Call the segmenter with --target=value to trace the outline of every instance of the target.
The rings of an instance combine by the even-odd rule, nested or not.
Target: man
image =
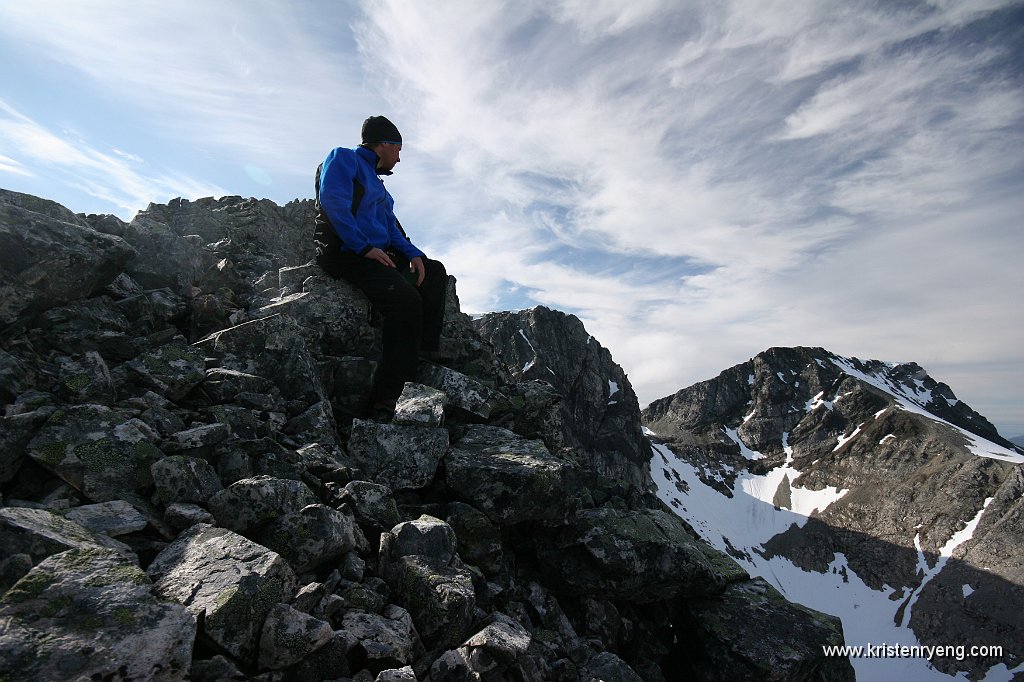
[[[354,149],[336,148],[329,153],[317,173],[316,225],[314,235],[319,265],[332,277],[344,279],[363,291],[383,317],[383,350],[371,398],[371,413],[391,412],[405,382],[415,380],[419,354],[436,355],[440,343],[448,276],[442,263],[430,259],[410,241],[394,215],[394,201],[379,176],[389,175],[400,160],[402,137],[396,126],[384,116],[371,116],[364,121],[361,132],[361,144]]]

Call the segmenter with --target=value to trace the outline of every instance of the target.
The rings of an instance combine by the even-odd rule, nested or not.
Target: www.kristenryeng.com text
[[[923,658],[929,661],[938,658],[955,658],[958,662],[968,658],[987,657],[997,658],[1003,656],[1003,647],[999,645],[934,645],[876,644],[868,643],[864,645],[823,646],[824,656],[829,657],[872,658]]]

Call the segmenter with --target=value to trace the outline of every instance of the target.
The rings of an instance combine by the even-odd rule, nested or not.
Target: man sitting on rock
[[[345,279],[364,293],[383,316],[383,350],[371,398],[371,415],[392,410],[405,382],[415,380],[419,354],[437,356],[443,322],[447,281],[447,273],[442,263],[430,259],[409,240],[394,214],[394,200],[386,189],[380,176],[389,175],[400,160],[402,137],[396,126],[384,116],[371,116],[364,121],[361,132],[361,144],[353,149],[339,147],[332,150],[318,169],[316,180],[316,221],[314,235],[318,264],[332,277]]]

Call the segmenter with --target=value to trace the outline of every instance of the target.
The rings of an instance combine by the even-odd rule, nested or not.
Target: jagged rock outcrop
[[[46,200],[4,192],[0,194],[0,285],[18,299],[0,315],[0,540],[0,679],[317,680],[518,680],[529,681],[715,679],[715,665],[753,666],[759,679],[772,679],[770,648],[784,642],[795,679],[852,679],[847,660],[823,658],[819,642],[842,643],[836,620],[771,601],[795,626],[758,647],[741,645],[732,632],[708,626],[723,612],[740,619],[746,606],[764,613],[763,595],[731,558],[701,542],[647,490],[648,446],[640,431],[638,406],[624,373],[575,318],[543,309],[483,321],[484,336],[460,309],[451,280],[442,364],[422,363],[418,382],[408,384],[390,424],[364,419],[381,340],[374,313],[361,293],[309,265],[310,201],[285,205],[231,197],[151,206],[127,224],[111,216],[78,216]],[[526,337],[535,354],[525,360],[516,344]]]
[[[518,382],[538,381],[551,386],[555,390],[548,399],[555,406],[540,432],[550,447],[565,447],[583,467],[641,489],[648,485],[651,452],[641,431],[637,398],[622,368],[613,361],[608,350],[588,333],[577,317],[541,306],[527,311],[491,313],[475,321],[476,329],[491,342],[511,375]],[[522,403],[527,396],[519,396]]]
[[[643,413],[645,423],[694,473],[699,482],[729,497],[756,488],[766,510],[799,510],[807,523],[787,523],[757,547],[730,546],[728,551],[741,558],[783,556],[806,571],[829,572],[838,556],[871,590],[891,590],[895,624],[908,626],[923,644],[1003,645],[1004,656],[935,660],[936,667],[950,674],[963,670],[978,679],[1000,661],[1012,669],[1024,660],[1024,651],[1016,634],[1024,630],[1021,612],[1006,605],[1024,601],[1024,573],[1015,548],[1024,534],[1020,451],[1000,437],[992,425],[914,363],[895,365],[839,357],[820,348],[773,348],[717,376],[650,404]],[[663,472],[681,492],[677,500],[685,504],[686,484],[669,462]],[[687,517],[698,523],[700,510],[691,509]]]

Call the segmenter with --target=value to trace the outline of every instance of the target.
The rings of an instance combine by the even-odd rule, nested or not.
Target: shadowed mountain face
[[[1019,632],[1024,631],[1024,618],[1015,604],[1024,603],[1024,567],[1020,560],[1020,538],[1024,536],[1022,451],[999,436],[993,426],[915,364],[890,365],[840,357],[819,348],[774,348],[709,380],[652,403],[643,412],[644,421],[659,443],[652,470],[662,496],[709,541],[732,554],[753,574],[768,572],[780,560],[816,574],[840,573],[889,601],[878,617],[922,644],[1003,645],[1003,656],[935,660],[935,667],[950,674],[961,669],[976,678],[1000,662],[1012,671],[1024,658]],[[845,611],[843,590],[834,593],[831,610],[809,595],[802,600],[799,575],[783,591],[791,599],[834,613]],[[851,616],[843,618],[848,642],[858,645],[851,633]],[[730,525],[723,517],[743,513],[745,522]]]
[[[564,681],[617,680],[851,680],[854,672],[847,658],[825,656],[824,647],[844,644],[839,619],[784,600],[777,589],[704,541],[650,491],[651,444],[641,430],[639,406],[623,370],[573,316],[542,308],[472,320],[460,312],[454,278],[449,281],[443,364],[421,362],[416,382],[407,383],[392,420],[365,419],[382,343],[379,316],[361,293],[311,264],[312,202],[287,204],[235,197],[153,205],[127,224],[111,216],[81,216],[46,200],[0,190],[0,661],[0,679],[290,680]]]

